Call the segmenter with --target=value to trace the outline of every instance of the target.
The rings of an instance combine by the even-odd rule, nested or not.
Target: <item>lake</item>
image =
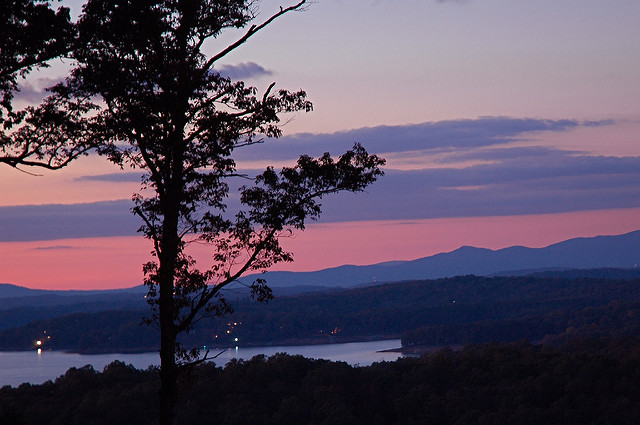
[[[39,353],[35,350],[24,352],[0,352],[0,387],[7,385],[16,386],[26,382],[34,384],[39,384],[62,375],[71,367],[80,367],[89,364],[99,371],[114,360],[120,360],[139,369],[145,369],[151,365],[159,365],[158,353],[124,354],[109,354],[89,355],[68,353],[56,351],[46,351]],[[269,356],[281,352],[293,355],[299,354],[309,358],[320,358],[335,361],[343,361],[353,365],[366,366],[379,361],[393,361],[402,356],[400,353],[378,351],[401,347],[400,339],[379,341],[336,344],[297,346],[249,347],[233,348],[219,351],[211,350],[210,357],[223,351],[214,361],[218,366],[223,366],[231,360],[235,358],[247,360],[258,354]]]

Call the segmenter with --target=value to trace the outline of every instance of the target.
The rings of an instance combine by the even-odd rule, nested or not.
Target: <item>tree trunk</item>
[[[161,332],[160,355],[160,387],[159,398],[160,404],[159,415],[160,413],[159,421],[160,425],[174,425],[174,409],[177,393],[177,368],[175,358],[175,347],[176,339],[175,328],[173,318],[173,273],[170,278],[161,274],[160,286],[159,313],[159,319]]]
[[[175,336],[169,334],[174,332],[171,328],[169,333],[163,329],[161,324],[161,339],[160,358],[161,362],[160,369],[160,382],[159,401],[160,405],[159,412],[159,425],[174,425],[174,409],[177,393],[177,369],[174,356]]]
[[[175,201],[175,194],[167,194],[165,201],[161,200],[161,207],[164,213],[163,221],[158,275],[159,295],[158,313],[161,334],[160,359],[159,425],[174,425],[174,410],[177,394],[177,385],[178,371],[175,356],[175,350],[177,334],[174,319],[174,284],[177,262],[180,250],[180,239],[178,233],[179,202]]]

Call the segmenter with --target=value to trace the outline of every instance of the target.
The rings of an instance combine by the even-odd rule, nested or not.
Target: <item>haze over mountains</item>
[[[542,248],[530,248],[518,246],[495,250],[465,246],[451,252],[439,254],[411,261],[396,261],[364,266],[347,265],[313,272],[268,272],[262,275],[272,287],[290,287],[303,285],[329,287],[352,287],[380,282],[422,279],[432,279],[472,274],[482,276],[511,274],[516,275],[527,274],[535,271],[550,270],[611,268],[631,269],[640,266],[640,230],[621,235],[572,239]],[[256,275],[245,278],[248,280]]]
[[[299,288],[316,289],[336,287],[348,288],[385,282],[420,279],[432,279],[472,274],[482,276],[505,275],[521,275],[552,270],[556,273],[561,270],[614,268],[621,269],[632,269],[628,273],[640,276],[640,230],[621,235],[572,239],[542,248],[530,248],[518,246],[495,250],[465,246],[448,253],[443,253],[411,261],[394,261],[365,266],[348,265],[311,272],[270,272],[260,275],[250,275],[241,280],[248,282],[257,277],[264,277],[272,288]],[[138,299],[145,290],[142,286],[128,289],[109,291],[53,291],[28,289],[8,284],[0,284],[0,302],[5,309],[7,304],[23,304],[17,298],[30,297],[30,304],[47,303],[46,298],[54,294],[59,297],[58,302],[65,303],[64,296],[102,295],[117,295],[123,298]]]

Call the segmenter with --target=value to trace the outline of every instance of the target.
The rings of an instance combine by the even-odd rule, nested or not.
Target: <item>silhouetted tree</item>
[[[2,97],[0,103],[3,109],[3,113],[12,112],[11,100],[18,89],[18,79],[37,67],[46,67],[48,61],[65,54],[69,51],[73,37],[73,29],[67,8],[59,8],[56,12],[51,8],[47,0],[14,0],[5,2],[0,10],[0,21],[3,25],[0,40],[0,93]]]
[[[68,8],[52,9],[48,0],[8,0],[0,8],[0,162],[16,168],[20,165],[52,169],[59,169],[94,147],[88,129],[92,122],[82,117],[93,107],[86,99],[80,102],[63,97],[48,98],[38,107],[30,106],[16,111],[13,104],[14,96],[19,90],[19,81],[36,68],[46,68],[51,60],[67,55],[73,47],[75,29],[70,20]]]
[[[198,349],[186,349],[179,344],[178,335],[189,332],[201,318],[222,315],[232,310],[221,291],[248,271],[261,271],[278,262],[292,261],[292,255],[280,246],[279,237],[304,228],[307,219],[315,219],[320,213],[319,199],[328,194],[340,191],[360,191],[382,174],[379,167],[385,162],[358,145],[335,160],[328,153],[317,159],[302,155],[295,166],[284,168],[279,172],[270,167],[254,179],[251,187],[242,187],[240,195],[241,207],[235,211],[228,210],[229,179],[240,177],[233,156],[234,150],[260,142],[263,137],[280,137],[279,114],[313,109],[304,91],[275,90],[272,83],[260,96],[257,89],[221,75],[215,67],[218,62],[280,16],[305,8],[306,0],[281,9],[259,24],[249,25],[256,17],[256,2],[249,0],[89,0],[78,22],[79,36],[73,55],[77,65],[67,80],[53,89],[56,97],[81,104],[89,97],[99,98],[93,120],[104,126],[93,134],[100,137],[100,150],[116,163],[144,170],[143,191],[134,196],[135,212],[144,222],[141,230],[153,243],[155,259],[144,266],[153,315],[149,320],[159,324],[161,336],[160,361],[160,423],[172,424],[177,389],[176,382],[181,368],[203,360]],[[237,40],[216,53],[207,55],[203,48],[205,43],[231,28],[248,28]],[[184,250],[191,241],[212,245],[212,266],[201,270]],[[250,285],[252,295],[259,300],[270,300],[271,292],[262,279]]]

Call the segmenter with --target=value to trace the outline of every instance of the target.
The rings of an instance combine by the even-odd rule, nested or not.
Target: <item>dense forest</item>
[[[407,347],[424,345],[429,346],[439,346],[486,342],[491,341],[516,341],[522,339],[533,341],[541,341],[547,344],[559,344],[573,337],[630,336],[640,335],[640,301],[613,301],[606,305],[575,310],[564,309],[541,315],[531,315],[521,318],[502,320],[484,320],[467,323],[455,323],[427,326],[404,332],[402,336],[402,345]]]
[[[198,327],[186,343],[215,346],[340,341],[401,336],[407,352],[426,346],[461,346],[364,367],[281,354],[266,359],[263,355],[246,361],[234,360],[222,368],[210,363],[200,364],[182,378],[176,422],[193,425],[214,423],[237,424],[424,424],[640,424],[640,280],[573,277],[465,277],[392,283],[372,287],[280,297],[266,305],[246,300],[236,300],[234,314]],[[0,423],[30,425],[139,423],[157,423],[158,369],[138,370],[121,362],[113,362],[100,373],[89,366],[70,369],[65,375],[40,385],[23,384],[16,388],[6,386],[0,389]],[[41,307],[36,320],[27,322],[29,307],[8,308],[0,312],[0,350],[31,349],[38,339],[44,349],[63,349],[83,352],[157,350],[157,329],[140,324],[148,312],[136,303],[101,311],[93,304],[88,309],[70,305]]]
[[[640,334],[640,280],[586,278],[491,277],[465,276],[445,279],[392,283],[369,287],[276,298],[266,305],[248,300],[236,300],[234,313],[226,318],[202,322],[184,342],[196,346],[223,347],[238,345],[292,344],[365,340],[402,337],[405,346],[432,345],[440,346],[497,341],[515,341],[523,339],[559,343],[573,336],[616,336]],[[75,311],[69,306],[64,306],[70,314],[46,318],[0,330],[0,350],[26,350],[34,348],[37,340],[44,343],[42,348],[83,352],[123,352],[155,350],[158,339],[156,329],[140,324],[148,312],[143,307],[104,311]],[[30,309],[22,308],[0,311],[0,324],[25,319]],[[40,310],[34,317],[43,317]]]
[[[467,346],[457,351],[445,349],[433,354],[377,363],[367,367],[354,367],[343,363],[279,354],[267,359],[259,356],[247,361],[233,361],[222,368],[203,363],[182,380],[176,422],[193,425],[214,423],[235,424],[318,424],[337,425],[360,424],[383,425],[404,424],[501,424],[564,424],[635,425],[640,423],[640,338],[621,339],[572,340],[556,348],[522,342]],[[0,390],[0,424],[49,425],[67,424],[98,425],[120,423],[152,424],[157,420],[156,396],[158,381],[156,369],[141,371],[115,361],[100,373],[88,367],[70,369],[64,376],[40,385],[23,384],[17,388],[5,387]]]

